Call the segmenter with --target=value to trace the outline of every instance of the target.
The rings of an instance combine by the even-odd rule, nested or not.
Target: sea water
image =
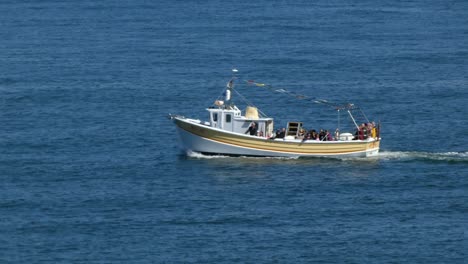
[[[461,263],[466,262],[468,205],[468,109],[468,1],[204,1],[3,1],[0,6],[0,263]],[[178,114],[206,121],[208,108],[220,96],[231,75],[231,68],[236,68],[243,79],[265,83],[306,95],[338,102],[351,102],[363,108],[369,119],[381,123],[381,152],[372,159],[300,159],[211,156],[183,152],[178,144],[177,133],[167,114]],[[335,109],[269,92],[261,87],[238,87],[239,91],[266,114],[275,118],[275,128],[281,128],[289,121],[300,121],[312,128],[335,129]]]

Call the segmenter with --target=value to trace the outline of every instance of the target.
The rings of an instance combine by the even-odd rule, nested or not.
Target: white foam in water
[[[205,155],[199,152],[197,152],[189,150],[189,151],[186,152],[187,156],[193,158],[205,159],[222,158],[227,158],[230,156],[218,155]]]
[[[189,151],[186,152],[187,156],[192,158],[207,159],[229,158],[231,158],[234,156],[220,155],[222,154],[216,155],[206,155],[199,152],[197,152],[189,150]],[[275,159],[294,160],[300,158],[298,157],[261,157],[243,156],[239,156],[238,158],[257,159]]]
[[[377,160],[411,160],[418,159],[440,161],[449,161],[464,162],[468,162],[468,152],[427,152],[405,151],[381,151],[378,155],[374,157],[360,158],[356,158],[342,159],[345,160],[366,160],[370,159]],[[192,158],[203,159],[213,159],[226,158],[230,158],[233,156],[221,155],[207,155],[197,152],[191,151],[187,151],[186,153],[188,157]],[[238,158],[259,159],[283,159],[285,160],[298,159],[298,157],[253,157],[241,156]]]
[[[439,161],[464,161],[468,162],[468,152],[422,152],[400,151],[381,151],[378,156],[379,159],[386,159],[391,160],[396,159],[400,160],[423,159]]]

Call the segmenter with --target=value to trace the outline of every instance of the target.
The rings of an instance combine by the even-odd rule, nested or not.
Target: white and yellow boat
[[[213,106],[206,109],[210,118],[206,121],[175,115],[169,115],[176,127],[181,140],[182,148],[186,151],[198,152],[204,154],[219,155],[278,157],[331,157],[335,158],[358,157],[366,157],[378,155],[380,143],[379,131],[381,125],[376,125],[366,119],[362,125],[358,125],[352,112],[360,109],[351,104],[347,104],[340,106],[331,104],[324,100],[311,99],[311,101],[331,105],[339,112],[345,112],[355,126],[352,131],[339,133],[340,127],[335,130],[334,137],[324,134],[317,138],[303,129],[302,122],[288,122],[283,136],[275,133],[273,118],[263,116],[259,116],[257,107],[247,106],[244,113],[232,102],[231,95],[234,90],[234,81],[239,79],[233,76],[226,89],[224,100],[216,100]],[[247,80],[248,84],[271,88],[272,87]],[[254,123],[256,127],[250,134],[249,128]],[[275,91],[291,94],[283,89]],[[308,98],[300,95],[301,99]]]

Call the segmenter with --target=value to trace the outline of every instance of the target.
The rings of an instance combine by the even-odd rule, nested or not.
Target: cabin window
[[[213,121],[216,122],[217,122],[218,118],[218,114],[217,113],[213,113]]]
[[[231,121],[231,114],[227,114],[226,117],[226,123],[230,123]]]

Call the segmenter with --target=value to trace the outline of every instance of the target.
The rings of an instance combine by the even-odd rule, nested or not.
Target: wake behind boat
[[[208,113],[208,120],[203,121],[178,115],[169,115],[175,124],[184,150],[213,155],[257,156],[272,157],[331,157],[335,158],[356,157],[366,157],[378,155],[380,143],[380,125],[369,121],[360,108],[348,103],[341,105],[331,103],[327,101],[296,94],[284,89],[276,89],[269,85],[248,80],[243,82],[247,85],[253,85],[267,88],[272,91],[294,96],[301,100],[307,100],[334,108],[338,113],[338,125],[334,132],[327,130],[306,129],[302,121],[289,121],[284,128],[275,130],[273,118],[265,116],[254,106],[250,104],[242,111],[234,103],[231,96],[234,92],[239,93],[234,87],[234,83],[241,80],[234,75],[228,83],[224,93],[224,98],[216,100],[212,106],[206,109]],[[340,123],[342,111],[351,120],[352,128],[347,130],[341,130]],[[365,121],[358,123],[354,114],[356,110]],[[238,73],[234,68],[233,73]]]

